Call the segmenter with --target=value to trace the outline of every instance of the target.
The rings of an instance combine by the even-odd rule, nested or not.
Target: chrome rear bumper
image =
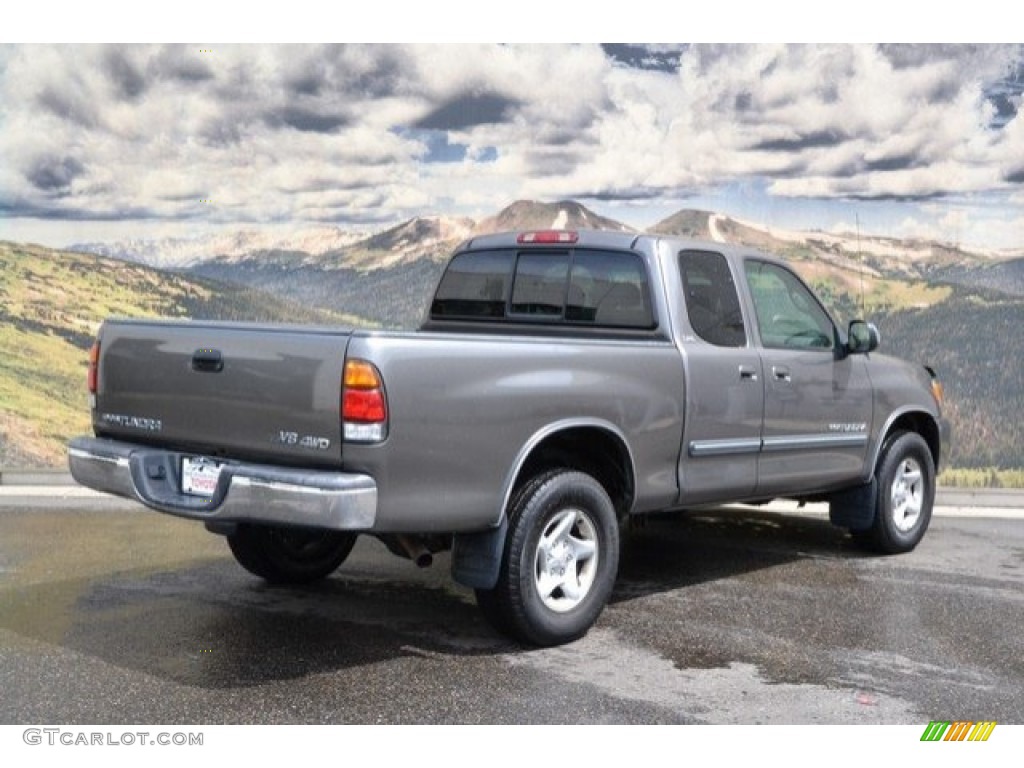
[[[216,489],[210,498],[182,494],[180,476],[183,457],[193,455],[101,438],[86,436],[71,439],[68,450],[70,471],[76,482],[93,489],[136,500],[157,511],[209,523],[253,523],[310,527],[340,530],[370,530],[376,521],[377,485],[371,477],[360,474],[281,467],[217,459],[223,462]]]

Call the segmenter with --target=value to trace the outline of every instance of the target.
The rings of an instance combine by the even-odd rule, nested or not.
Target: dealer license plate
[[[221,469],[221,465],[209,459],[203,458],[193,458],[185,457],[182,461],[182,491],[186,494],[211,498],[215,493]]]

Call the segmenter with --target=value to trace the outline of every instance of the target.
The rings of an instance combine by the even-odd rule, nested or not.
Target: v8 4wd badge
[[[328,450],[331,444],[331,440],[325,437],[309,435],[302,435],[293,431],[285,431],[283,430],[278,432],[277,436],[272,441],[282,445],[291,446],[314,450]]]

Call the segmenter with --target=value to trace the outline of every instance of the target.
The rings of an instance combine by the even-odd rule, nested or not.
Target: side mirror
[[[854,320],[849,324],[847,346],[847,351],[851,354],[865,354],[877,349],[880,343],[879,331],[875,325],[861,320]]]

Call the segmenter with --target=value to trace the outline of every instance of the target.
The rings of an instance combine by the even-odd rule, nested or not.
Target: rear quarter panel
[[[369,473],[377,480],[379,491],[377,529],[384,531],[467,531],[487,528],[500,523],[505,498],[526,445],[547,430],[569,421],[613,425],[626,441],[636,468],[637,501],[633,509],[665,507],[674,502],[678,494],[675,472],[683,415],[682,363],[677,351],[668,341],[488,336],[421,332],[408,334],[360,333],[353,337],[347,354],[372,361],[381,370],[389,405],[390,422],[388,438],[381,445],[345,445],[344,468]]]

